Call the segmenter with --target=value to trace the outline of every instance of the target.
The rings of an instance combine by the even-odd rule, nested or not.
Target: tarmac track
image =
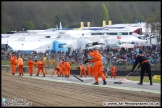
[[[103,106],[103,102],[159,102],[161,105],[161,98],[159,94],[145,92],[141,91],[137,91],[121,90],[112,88],[102,87],[95,86],[81,85],[76,84],[59,82],[43,80],[31,78],[28,78],[16,75],[11,75],[11,73],[9,72],[1,72],[2,77],[1,86],[2,98],[7,98],[12,99],[16,98],[21,99],[26,99],[26,102],[31,102],[33,107],[34,106]]]

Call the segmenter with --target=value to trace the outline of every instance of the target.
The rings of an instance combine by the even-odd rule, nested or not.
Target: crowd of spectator
[[[145,56],[147,57],[151,64],[155,64],[160,62],[161,58],[161,45],[152,45],[152,47],[148,46],[141,46],[135,47],[131,49],[132,48],[127,49],[123,48],[113,48],[115,49],[109,48],[105,48],[107,49],[100,48],[98,49],[101,54],[103,57],[103,62],[104,64],[111,63],[117,65],[122,65],[126,64],[131,65],[133,64],[135,60],[132,54],[135,50],[139,50],[137,49],[143,50]],[[20,55],[23,59],[25,61],[27,61],[30,56],[33,60],[34,60],[45,57],[49,60],[52,59],[57,61],[58,64],[58,62],[60,57],[68,60],[72,63],[73,63],[77,64],[82,63],[84,58],[87,58],[87,50],[83,50],[77,49],[76,50],[63,52],[59,51],[57,52],[54,50],[49,50],[51,51],[46,50],[43,54],[42,52],[37,53],[36,51],[32,51],[28,53],[24,53],[26,52],[20,50],[15,52],[17,57]],[[9,60],[10,55],[12,52],[6,50],[2,50],[1,48],[1,56],[2,60]]]

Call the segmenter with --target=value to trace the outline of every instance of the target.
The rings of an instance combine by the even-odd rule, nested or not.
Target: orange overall
[[[65,74],[65,68],[64,61],[60,61],[59,64],[60,69],[61,67],[60,74],[60,75],[64,76]]]
[[[60,74],[60,71],[61,69],[58,65],[52,73],[52,76],[56,71],[56,73],[59,77]]]
[[[62,65],[62,71],[64,77],[66,74],[65,66],[65,62],[63,60]]]
[[[17,60],[15,56],[16,55],[11,55],[10,58],[10,65],[12,69],[12,73],[14,76],[16,69]]]
[[[103,79],[101,80],[105,80],[105,77],[103,72],[103,68],[102,59],[100,53],[96,50],[92,51],[94,52],[89,52],[89,55],[93,57],[94,58],[88,61],[89,62],[94,62],[93,71],[95,82],[98,82],[98,76],[99,76]]]
[[[32,60],[28,60],[29,73],[31,76],[33,74],[33,70],[34,62]]]
[[[90,75],[93,76],[94,75],[93,72],[93,67],[90,67]]]
[[[69,62],[65,62],[65,75],[69,77],[70,75],[70,63]]]
[[[87,67],[83,66],[82,74],[86,77],[86,68]]]
[[[79,66],[80,70],[80,77],[82,77],[83,73],[83,65],[82,64]]]
[[[17,62],[19,74],[20,76],[22,74],[23,76],[23,60],[20,56],[18,58],[18,62]]]
[[[112,72],[111,77],[112,79],[112,77],[116,78],[116,72],[117,70],[115,66],[114,65],[111,69],[111,74]]]
[[[45,75],[44,68],[45,65],[43,61],[37,61],[36,66],[37,64],[38,69],[37,74],[38,76],[41,69],[42,72],[44,76]]]
[[[62,63],[63,61],[61,59],[58,66],[60,67],[59,75],[62,75],[63,77],[62,67]]]
[[[90,65],[87,65],[87,68],[88,76],[91,76],[91,69]]]

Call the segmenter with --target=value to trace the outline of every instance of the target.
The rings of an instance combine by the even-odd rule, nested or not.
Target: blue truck
[[[52,49],[56,51],[56,52],[60,51],[64,51],[64,52],[68,50],[68,47],[66,43],[57,41],[53,41]]]

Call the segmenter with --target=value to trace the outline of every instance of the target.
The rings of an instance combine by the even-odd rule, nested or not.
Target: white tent
[[[91,43],[93,42],[87,39],[85,39],[85,43]]]
[[[12,42],[14,42],[20,38],[10,38],[6,37],[8,38],[1,38],[1,44],[6,44]]]
[[[65,30],[66,34],[75,35],[82,36],[82,34],[86,35],[90,34],[92,30],[66,30],[66,32]]]
[[[104,40],[102,39],[100,39],[100,41],[98,43],[106,44]]]
[[[47,45],[48,46],[47,44],[51,44],[50,46],[51,49],[53,47],[51,46],[52,44],[50,43],[52,42],[44,41],[46,42],[42,42],[36,41],[38,42],[9,42],[8,45],[11,46],[14,51],[21,50],[27,50],[25,51],[29,50],[33,50],[37,51],[46,52],[44,51],[48,49],[48,47],[45,48],[43,47]]]
[[[129,42],[129,43],[133,42],[145,45],[147,44],[147,40],[138,39],[137,37],[133,36],[129,35],[131,36],[123,36],[121,37],[120,42]]]

